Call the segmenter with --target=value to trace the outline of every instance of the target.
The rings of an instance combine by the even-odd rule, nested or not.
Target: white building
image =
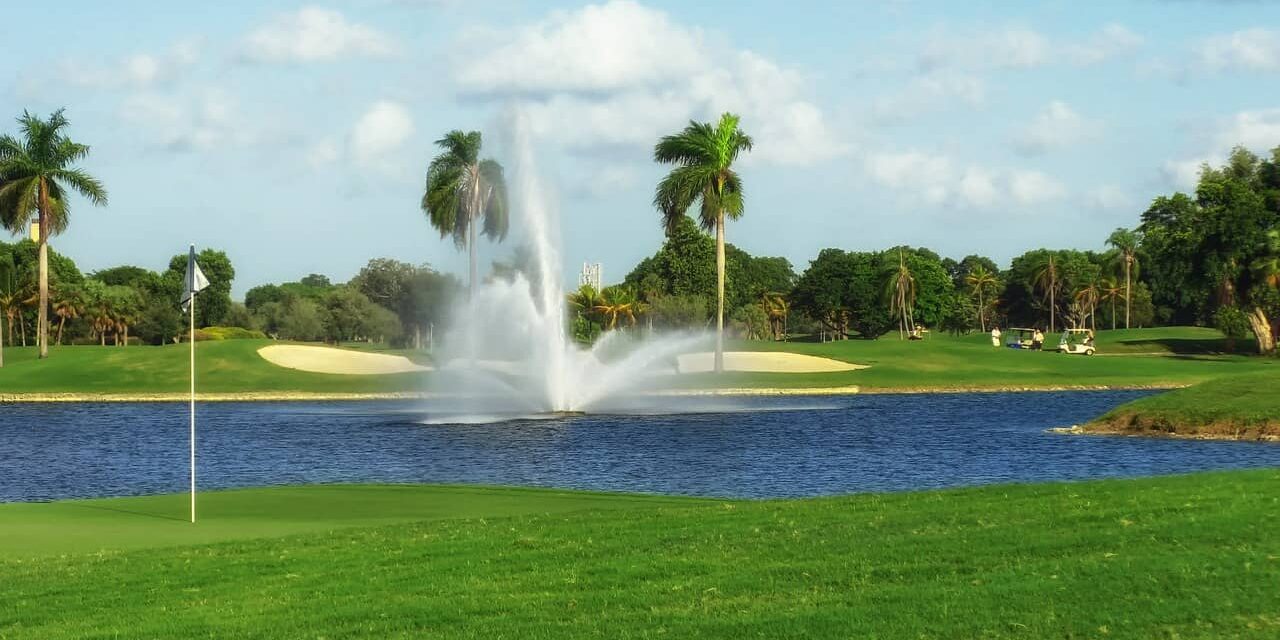
[[[579,278],[579,286],[589,285],[598,292],[602,287],[602,267],[601,263],[584,263]]]

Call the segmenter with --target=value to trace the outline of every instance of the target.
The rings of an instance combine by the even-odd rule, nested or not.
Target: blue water
[[[199,478],[202,489],[301,483],[364,482],[435,482],[501,484],[738,497],[808,496],[1010,482],[1150,475],[1213,469],[1280,466],[1280,444],[1051,435],[1045,428],[1081,423],[1141,394],[1133,392],[1068,392],[1009,394],[940,394],[803,398],[754,398],[728,401],[654,400],[677,411],[698,410],[711,412],[640,416],[587,416],[481,424],[442,424],[416,403],[245,403],[200,405]],[[0,406],[0,502],[179,492],[187,487],[187,413],[183,404],[53,404]]]

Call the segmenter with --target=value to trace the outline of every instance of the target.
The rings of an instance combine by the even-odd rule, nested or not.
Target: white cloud
[[[317,169],[334,164],[340,160],[342,151],[338,143],[331,139],[326,138],[318,141],[305,150],[305,159],[308,165],[315,169]]]
[[[957,164],[948,156],[915,151],[872,153],[865,158],[864,167],[873,182],[901,192],[907,197],[921,200],[928,204],[981,209],[990,209],[1011,201],[1023,205],[1035,204],[1061,198],[1066,195],[1066,188],[1056,180],[1039,171],[992,169],[974,165],[965,166],[962,171],[956,171]]]
[[[131,95],[122,102],[119,113],[121,120],[137,127],[141,135],[153,146],[172,151],[207,151],[224,147],[251,144],[257,135],[243,125],[244,118],[240,117],[237,104],[231,96],[219,89],[205,89],[189,94],[164,94],[145,92]]]
[[[986,98],[986,86],[984,80],[972,75],[941,70],[912,79],[902,90],[895,93],[886,93],[875,98],[872,109],[873,115],[877,120],[884,122],[895,122],[914,117],[930,111],[952,109],[958,104],[974,107],[984,105]]]
[[[1144,42],[1143,37],[1122,25],[1110,22],[1083,40],[1055,40],[1031,28],[1020,26],[1007,26],[991,28],[977,28],[958,32],[939,28],[928,32],[923,46],[916,56],[916,66],[927,72],[949,67],[976,69],[1029,69],[1055,63],[1068,63],[1080,65],[1091,65],[1132,52]]]
[[[1196,51],[1199,64],[1204,68],[1211,70],[1237,69],[1255,71],[1280,71],[1280,31],[1261,28],[1250,28],[1208,38],[1201,43]]]
[[[340,12],[316,7],[306,7],[294,12],[275,16],[270,23],[250,32],[242,43],[241,53],[244,59],[261,62],[308,62],[327,61],[350,56],[384,57],[394,54],[398,47],[393,38],[371,27],[348,21]]]
[[[200,42],[194,38],[177,42],[163,53],[135,53],[105,62],[68,59],[58,65],[59,74],[68,83],[77,86],[95,89],[145,89],[175,81],[180,75],[199,60]]]
[[[1111,23],[1104,26],[1087,40],[1083,42],[1066,45],[1066,53],[1074,62],[1084,65],[1098,64],[1112,58],[1127,54],[1141,46],[1144,42],[1144,38],[1126,27],[1115,23]]]
[[[1035,204],[1063,197],[1066,193],[1065,187],[1061,183],[1042,172],[1030,170],[1013,171],[1009,179],[1009,188],[1010,194],[1015,201],[1021,204]]]
[[[810,80],[804,74],[747,50],[736,50],[700,31],[677,24],[665,13],[629,0],[613,0],[573,11],[556,11],[539,22],[506,32],[476,32],[462,39],[455,65],[455,79],[464,94],[492,101],[521,99],[532,132],[575,151],[588,152],[618,146],[650,146],[658,136],[679,129],[691,119],[712,120],[724,111],[734,111],[743,117],[742,127],[755,138],[756,148],[743,160],[796,164],[819,161],[847,152],[848,147],[832,130],[822,109],[808,98]]]
[[[1196,187],[1202,165],[1219,166],[1225,163],[1232,147],[1242,146],[1256,153],[1265,154],[1271,149],[1280,146],[1280,107],[1241,111],[1217,121],[1203,134],[1204,140],[1202,150],[1185,158],[1168,160],[1160,168],[1161,175],[1170,186],[1189,191]]]
[[[1063,102],[1055,100],[1046,105],[1034,118],[1030,123],[1021,128],[1015,138],[1015,150],[1025,155],[1037,155],[1089,139],[1097,134],[1099,127],[1095,122],[1085,119]]]
[[[1030,68],[1039,66],[1048,60],[1050,52],[1050,43],[1047,37],[1034,30],[1022,27],[1011,26],[995,29],[985,29],[959,34],[936,29],[929,35],[923,49],[917,56],[917,65],[923,70],[932,70],[950,66],[974,68]]]
[[[400,103],[383,100],[375,103],[357,120],[351,132],[349,141],[351,154],[358,163],[367,166],[375,166],[381,163],[391,154],[399,149],[415,130],[412,119],[406,107]]]
[[[1114,185],[1103,185],[1088,191],[1085,195],[1085,202],[1091,208],[1103,211],[1126,210],[1131,208],[1133,201],[1129,193]]]
[[[969,167],[961,178],[958,187],[959,196],[965,201],[979,207],[988,207],[996,203],[1000,197],[999,191],[995,183],[996,177],[991,171],[976,167]]]

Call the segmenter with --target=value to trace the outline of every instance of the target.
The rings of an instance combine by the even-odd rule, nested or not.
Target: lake
[[[305,483],[366,482],[472,483],[751,498],[808,496],[1017,482],[1153,475],[1215,469],[1280,466],[1280,444],[1073,436],[1045,433],[1047,428],[1081,423],[1146,392],[1045,392],[1041,393],[875,395],[836,397],[768,397],[724,399],[652,398],[651,415],[584,415],[468,424],[430,413],[421,402],[271,403],[199,404],[199,480],[202,489]],[[0,407],[0,502],[181,492],[187,487],[187,416],[185,404],[14,404]]]

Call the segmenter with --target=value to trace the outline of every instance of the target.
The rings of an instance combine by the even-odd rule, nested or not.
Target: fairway
[[[0,559],[0,636],[7,639],[97,636],[578,638],[583,637],[707,637],[1270,638],[1280,634],[1280,508],[1280,470],[1263,470],[1082,483],[1011,485],[957,490],[776,501],[694,501],[553,491],[432,487],[321,487],[233,492],[208,497],[209,521],[193,526],[166,518],[181,517],[183,496],[94,502],[120,511],[105,515],[80,503],[0,506],[0,538],[25,529],[26,550]],[[93,553],[58,530],[87,526],[101,547],[129,550]]]
[[[821,373],[761,373],[689,374],[669,377],[664,385],[677,389],[786,389],[858,387],[866,391],[1169,387],[1189,385],[1225,375],[1266,370],[1272,366],[1271,359],[1224,354],[1221,334],[1211,329],[1188,327],[1100,331],[1098,356],[1089,357],[993,348],[985,335],[952,336],[939,333],[919,342],[902,341],[891,335],[877,340],[848,340],[828,343],[753,341],[732,341],[731,350],[798,353],[866,367],[858,370]],[[0,394],[98,394],[132,396],[183,394],[187,388],[188,345],[169,345],[161,347],[124,347],[73,346],[55,347],[51,359],[36,362],[33,348],[6,349],[6,366],[0,369]],[[199,392],[209,394],[359,394],[420,393],[427,390],[432,371],[381,375],[343,375],[306,372],[273,365],[258,354],[260,347],[281,343],[264,340],[223,340],[197,344]],[[424,353],[391,352],[425,362]]]
[[[212,543],[233,540],[333,531],[339,528],[442,519],[486,518],[561,513],[592,509],[618,509],[699,503],[694,499],[654,496],[472,486],[422,485],[312,485],[204,492],[198,495],[198,524],[189,523],[189,494],[180,494],[34,503],[0,503],[0,559]]]

